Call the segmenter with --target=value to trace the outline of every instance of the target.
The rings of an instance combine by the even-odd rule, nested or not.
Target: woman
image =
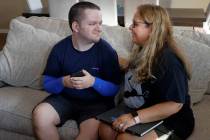
[[[192,111],[190,107],[190,97],[188,93],[188,79],[190,79],[191,73],[190,66],[181,50],[177,46],[174,40],[172,30],[170,19],[165,9],[155,5],[142,5],[138,7],[133,19],[133,23],[130,27],[132,34],[133,42],[138,45],[132,49],[128,70],[125,76],[125,87],[124,102],[128,107],[132,108],[134,112],[122,115],[115,120],[112,127],[102,123],[99,130],[99,134],[102,140],[109,140],[113,139],[124,140],[156,140],[162,133],[158,128],[148,133],[142,137],[138,137],[134,135],[125,132],[126,129],[138,123],[145,123],[160,120],[164,120],[163,126],[167,131],[164,132],[172,131],[174,137],[175,135],[181,139],[185,139],[192,133],[194,126],[194,119]]]

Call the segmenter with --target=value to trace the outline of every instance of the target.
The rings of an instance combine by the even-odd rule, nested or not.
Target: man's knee
[[[127,134],[125,133],[121,133],[117,136],[117,140],[127,140]]]
[[[110,139],[108,140],[114,139],[115,139],[115,138],[117,134],[111,127],[111,126],[104,123],[100,123],[99,128],[99,136],[102,140],[106,140]]]
[[[102,136],[106,135],[108,131],[108,134],[110,132],[112,128],[108,125],[103,123],[100,123],[99,128],[99,135]]]
[[[34,108],[34,109],[32,113],[32,118],[33,126],[36,127],[42,127],[50,125],[57,125],[59,122],[59,118],[56,112],[52,106],[50,104],[46,103],[42,103],[38,105]]]
[[[98,139],[98,135],[99,121],[94,119],[90,119],[88,120],[87,120],[81,123],[80,126],[80,130],[79,135],[84,138],[92,140],[96,140]]]

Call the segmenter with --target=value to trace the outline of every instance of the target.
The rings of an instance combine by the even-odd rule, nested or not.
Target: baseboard
[[[0,33],[6,33],[7,34],[9,30],[10,29],[0,29]]]

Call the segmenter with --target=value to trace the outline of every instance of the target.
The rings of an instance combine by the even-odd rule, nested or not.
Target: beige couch
[[[42,80],[41,74],[45,66],[48,55],[54,44],[66,36],[70,34],[70,32],[67,21],[63,21],[45,17],[32,17],[27,19],[23,17],[17,17],[11,21],[10,30],[8,34],[6,43],[3,49],[0,53],[0,140],[35,140],[31,124],[31,112],[35,105],[48,95],[42,88],[41,84]],[[182,47],[192,62],[193,71],[193,75],[192,79],[189,83],[190,91],[189,90],[192,100],[192,105],[196,120],[196,125],[194,133],[188,140],[208,140],[210,137],[210,95],[207,94],[208,90],[208,83],[210,80],[210,37],[193,31],[186,31],[180,28],[174,30],[177,41],[180,47]],[[128,58],[130,50],[133,46],[130,33],[127,28],[119,27],[115,27],[103,26],[103,32],[102,37],[111,43],[118,53],[120,60],[123,60]],[[61,139],[66,140],[74,139],[78,132],[78,130],[75,122],[69,119],[59,130],[61,137]]]

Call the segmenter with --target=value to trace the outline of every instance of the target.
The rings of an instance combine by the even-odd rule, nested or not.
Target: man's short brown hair
[[[75,21],[79,22],[79,20],[80,22],[84,12],[84,10],[89,9],[95,9],[100,10],[100,7],[97,5],[93,3],[85,1],[81,2],[79,2],[75,4],[70,8],[68,16],[69,24],[69,25],[72,31],[72,23]]]

